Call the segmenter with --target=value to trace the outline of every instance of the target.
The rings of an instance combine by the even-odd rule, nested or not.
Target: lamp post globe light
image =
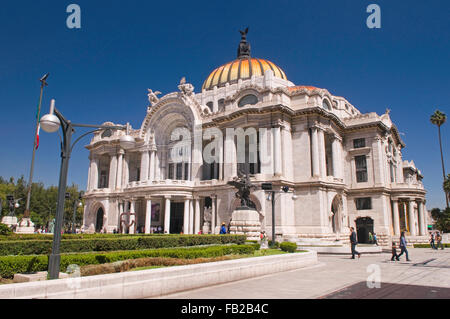
[[[45,132],[52,133],[56,132],[61,127],[63,135],[61,146],[61,162],[57,201],[57,208],[55,221],[52,251],[49,257],[48,276],[49,279],[58,279],[60,268],[60,246],[62,225],[64,217],[64,204],[67,182],[68,166],[71,153],[74,146],[80,139],[89,134],[102,130],[126,130],[126,135],[120,138],[121,145],[124,149],[128,149],[134,146],[135,141],[133,137],[129,135],[129,123],[125,126],[94,125],[84,124],[75,124],[65,118],[55,107],[55,100],[51,100],[50,113],[42,117],[40,123],[41,127]],[[72,136],[75,131],[74,127],[92,128],[96,129],[85,133],[72,143]]]

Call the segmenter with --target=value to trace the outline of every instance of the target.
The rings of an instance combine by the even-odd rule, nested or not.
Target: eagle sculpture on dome
[[[238,49],[238,57],[239,59],[244,58],[249,58],[250,56],[250,52],[251,48],[249,43],[247,41],[247,36],[249,29],[248,27],[243,31],[240,30],[241,36],[241,40]]]
[[[245,42],[246,38],[246,37],[248,33],[249,29],[248,27],[244,30],[246,31],[241,31],[240,29],[240,32],[242,37],[242,41],[243,39]]]

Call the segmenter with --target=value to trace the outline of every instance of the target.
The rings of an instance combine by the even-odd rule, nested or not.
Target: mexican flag
[[[37,150],[39,146],[39,142],[40,126],[40,111],[39,106],[38,104],[38,109],[36,115],[37,124],[36,135],[36,150]]]
[[[36,139],[36,150],[38,149],[39,145],[39,138],[40,128],[40,124],[38,124]]]

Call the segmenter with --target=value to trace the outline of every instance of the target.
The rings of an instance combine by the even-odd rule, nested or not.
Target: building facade
[[[413,162],[402,159],[402,150],[405,146],[387,110],[385,114],[368,113],[363,114],[345,98],[331,94],[328,90],[310,86],[296,85],[288,80],[283,70],[270,61],[251,57],[250,48],[243,32],[237,59],[214,69],[204,82],[201,92],[195,94],[193,86],[182,79],[177,91],[158,97],[160,93],[149,90],[149,103],[141,127],[129,131],[136,141],[134,148],[125,150],[120,147],[119,138],[124,132],[96,133],[87,148],[90,152],[90,162],[86,194],[83,230],[87,232],[154,232],[196,234],[200,231],[217,233],[221,223],[229,224],[232,213],[239,204],[233,188],[226,183],[241,172],[248,172],[254,185],[270,181],[277,189],[287,185],[293,192],[277,193],[275,203],[276,238],[295,240],[314,238],[326,240],[347,239],[350,225],[357,229],[360,243],[367,241],[369,232],[375,232],[384,244],[404,230],[413,242],[427,240],[427,214],[422,176]],[[259,188],[251,194],[260,218],[261,226],[271,238],[272,220],[272,208],[265,192]],[[184,132],[191,138],[180,142],[179,135]],[[244,144],[239,144],[237,136],[244,131]],[[205,154],[212,154],[213,161],[206,159]],[[213,140],[216,145],[213,152],[210,146]],[[222,132],[220,138],[211,132]],[[252,128],[256,134],[246,135]],[[174,159],[174,152],[181,156]]]

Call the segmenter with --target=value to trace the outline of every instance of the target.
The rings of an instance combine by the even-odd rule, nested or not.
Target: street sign
[[[262,190],[272,190],[272,183],[262,183],[261,186]]]

